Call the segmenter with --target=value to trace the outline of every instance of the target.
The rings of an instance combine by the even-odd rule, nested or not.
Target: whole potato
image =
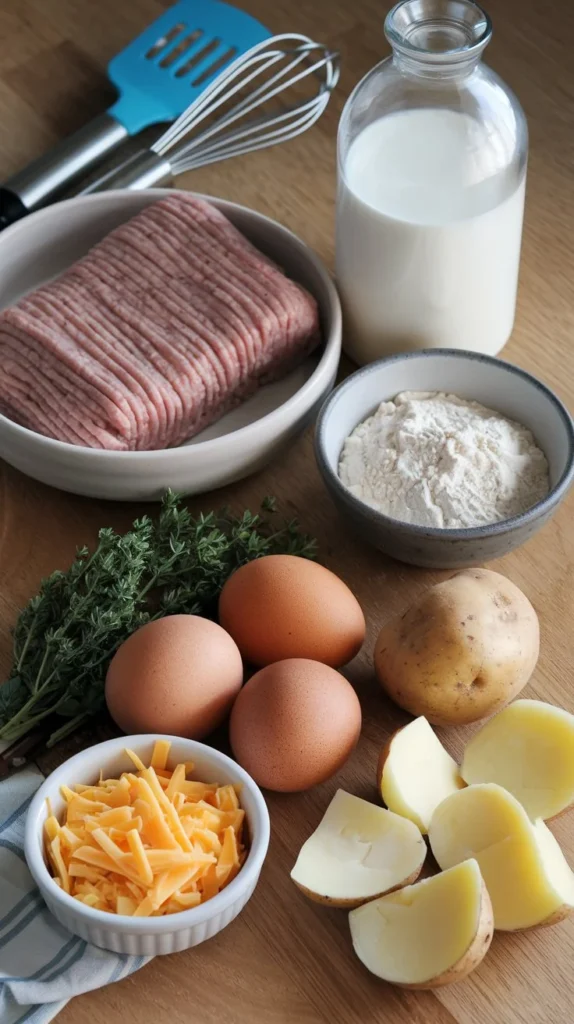
[[[520,692],[532,674],[539,655],[539,624],[535,610],[520,589],[502,575],[486,569],[468,569],[431,588],[403,614],[393,619],[383,627],[376,642],[374,659],[376,675],[383,688],[398,705],[416,716],[423,715],[433,724],[442,725],[471,723],[495,712]]]

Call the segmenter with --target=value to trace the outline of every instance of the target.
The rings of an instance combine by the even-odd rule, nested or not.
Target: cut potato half
[[[574,876],[555,838],[542,821],[531,822],[525,810],[512,794],[496,784],[481,784],[467,787],[447,798],[436,810],[429,829],[429,838],[432,851],[440,867],[444,870],[471,857],[477,860],[492,902],[495,928],[502,930],[514,930],[555,923],[569,914],[574,908]]]
[[[342,907],[354,907],[414,881],[421,871],[427,851],[426,844],[418,828],[405,818],[339,789],[330,803],[320,824],[302,847],[290,877],[306,895],[316,901]]]
[[[378,766],[378,784],[383,801],[390,810],[413,821],[423,833],[427,833],[434,810],[447,796],[465,785],[459,774],[458,766],[442,745],[425,717],[419,717],[393,734],[381,753]]]
[[[497,783],[509,791],[518,799],[532,819],[554,817],[574,803],[574,715],[562,709],[540,701],[524,699],[514,702],[489,721],[471,740],[465,749],[461,774],[467,783]]]
[[[369,903],[351,912],[349,918],[353,946],[358,957],[371,972],[384,980],[404,987],[424,989],[445,985],[462,979],[478,966],[488,951],[493,936],[493,922],[491,902],[476,860],[470,859],[444,872]]]

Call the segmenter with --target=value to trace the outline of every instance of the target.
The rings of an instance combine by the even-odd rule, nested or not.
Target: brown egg
[[[188,615],[173,615],[148,623],[133,634],[118,649],[109,666],[105,688],[107,706],[114,721],[126,733],[164,733],[195,739],[203,738],[223,721],[242,685],[243,669],[240,653],[234,641],[218,624],[198,616]]]
[[[245,685],[235,701],[230,720],[230,740],[235,757],[259,785],[275,791],[291,792],[304,790],[324,781],[336,772],[348,758],[357,743],[361,727],[361,711],[358,698],[352,686],[341,674],[319,662],[303,659],[289,659],[266,667],[255,674]]]
[[[260,667],[288,658],[306,658],[316,660],[336,668],[347,663],[359,652],[365,637],[365,619],[359,603],[344,582],[323,566],[303,558],[289,555],[270,555],[247,563],[233,574],[223,588],[219,603],[219,621],[235,640],[244,659]]]

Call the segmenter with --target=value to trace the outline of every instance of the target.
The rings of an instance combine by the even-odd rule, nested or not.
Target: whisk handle
[[[125,127],[109,114],[102,114],[61,142],[21,171],[13,175],[0,186],[0,229],[31,212],[47,204],[55,193],[83,171],[92,166],[125,139],[128,133]]]
[[[150,150],[145,150],[137,153],[119,167],[112,170],[83,189],[78,194],[84,195],[114,189],[138,190],[172,183],[172,170],[169,161]]]

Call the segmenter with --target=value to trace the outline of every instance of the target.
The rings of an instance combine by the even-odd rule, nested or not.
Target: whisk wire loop
[[[292,33],[284,33],[263,41],[239,57],[220,73],[217,77],[186,110],[153,144],[150,149],[132,158],[118,171],[112,172],[83,191],[89,192],[118,187],[137,188],[165,182],[172,175],[284,142],[308,130],[324,112],[339,77],[339,54],[303,35]],[[296,98],[293,103],[285,100],[289,93]],[[300,94],[304,84],[307,94]]]
[[[240,132],[229,132],[226,138],[230,148],[229,155],[239,155],[235,144],[238,138],[253,139],[253,148],[259,148],[285,140],[308,129],[321,115],[338,78],[338,55],[304,36],[286,33],[263,42],[231,64],[151,147],[161,157],[167,155],[175,172],[199,166],[197,152],[214,136],[228,131],[231,125],[311,76],[324,71],[324,76],[315,95],[271,116],[266,116],[248,123]],[[189,135],[199,123],[225,105],[236,95],[243,91],[277,63],[284,62],[286,58],[290,61],[264,81],[197,136],[190,139]],[[204,153],[223,160],[226,149],[224,144],[215,146],[206,145]],[[170,158],[170,151],[187,137],[188,141]],[[318,51],[322,56],[312,63],[307,63],[312,54]],[[288,43],[289,47],[278,49],[279,43]],[[275,125],[281,125],[279,131],[269,130]],[[263,132],[258,140],[254,139],[258,131]]]

